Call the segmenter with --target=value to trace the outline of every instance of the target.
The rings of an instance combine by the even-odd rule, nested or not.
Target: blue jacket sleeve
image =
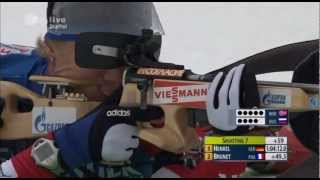
[[[44,75],[47,71],[47,62],[45,58],[40,57],[36,50],[32,48],[23,46],[13,45],[6,45],[0,43],[0,80],[15,82],[39,94],[41,93],[41,86],[34,82],[29,81],[29,76],[34,75]]]

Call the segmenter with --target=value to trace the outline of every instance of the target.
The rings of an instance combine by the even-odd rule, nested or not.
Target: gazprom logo
[[[286,104],[286,95],[278,94],[271,94],[269,90],[268,93],[264,94],[262,100],[263,104],[265,105],[276,104]]]
[[[54,131],[61,128],[67,124],[63,123],[48,123],[46,120],[46,112],[44,107],[41,112],[35,119],[34,124],[35,130],[39,133],[46,133],[50,131]]]

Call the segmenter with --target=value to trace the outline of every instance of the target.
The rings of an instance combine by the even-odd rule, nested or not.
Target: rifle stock
[[[48,98],[44,96],[41,96],[27,89],[22,86],[12,82],[4,81],[0,81],[0,88],[1,96],[4,100],[5,104],[3,111],[1,115],[3,121],[3,126],[0,130],[0,140],[8,140],[23,139],[39,137],[44,134],[33,134],[32,130],[34,115],[32,111],[26,112],[19,112],[17,103],[17,99],[21,97],[29,99],[33,102],[33,107],[47,107],[76,108],[76,118],[78,119],[86,114],[96,107],[101,102],[89,101],[85,102],[65,99],[52,98]],[[44,77],[34,76],[32,79],[36,81],[40,80],[46,82],[59,82],[68,83],[65,85],[75,86],[77,83],[77,81],[69,81],[65,78],[60,79],[56,77]],[[82,81],[77,85],[81,85]]]

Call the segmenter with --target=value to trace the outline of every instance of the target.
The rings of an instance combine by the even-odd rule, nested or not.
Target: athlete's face
[[[75,64],[75,43],[70,41],[70,42],[63,43],[63,47],[55,48],[51,48],[53,58],[51,62],[50,60],[49,66],[48,75],[57,76],[81,80],[86,80],[90,81],[95,82],[94,85],[86,87],[82,90],[89,100],[100,101],[104,99],[107,96],[111,95],[112,92],[121,85],[122,79],[122,74],[124,69],[123,67],[114,69],[102,70],[91,69],[85,68],[81,68]]]

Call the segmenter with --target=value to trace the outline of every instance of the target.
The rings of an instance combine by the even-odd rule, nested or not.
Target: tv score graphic
[[[289,111],[286,109],[256,109],[252,108],[254,109],[237,109],[236,112],[236,122],[237,126],[246,126],[250,125],[261,126],[283,126],[288,125],[289,117]]]
[[[217,161],[284,161],[288,160],[288,148],[287,137],[282,137],[274,136],[276,137],[254,136],[229,136],[213,137],[207,136],[204,140],[204,160]]]

